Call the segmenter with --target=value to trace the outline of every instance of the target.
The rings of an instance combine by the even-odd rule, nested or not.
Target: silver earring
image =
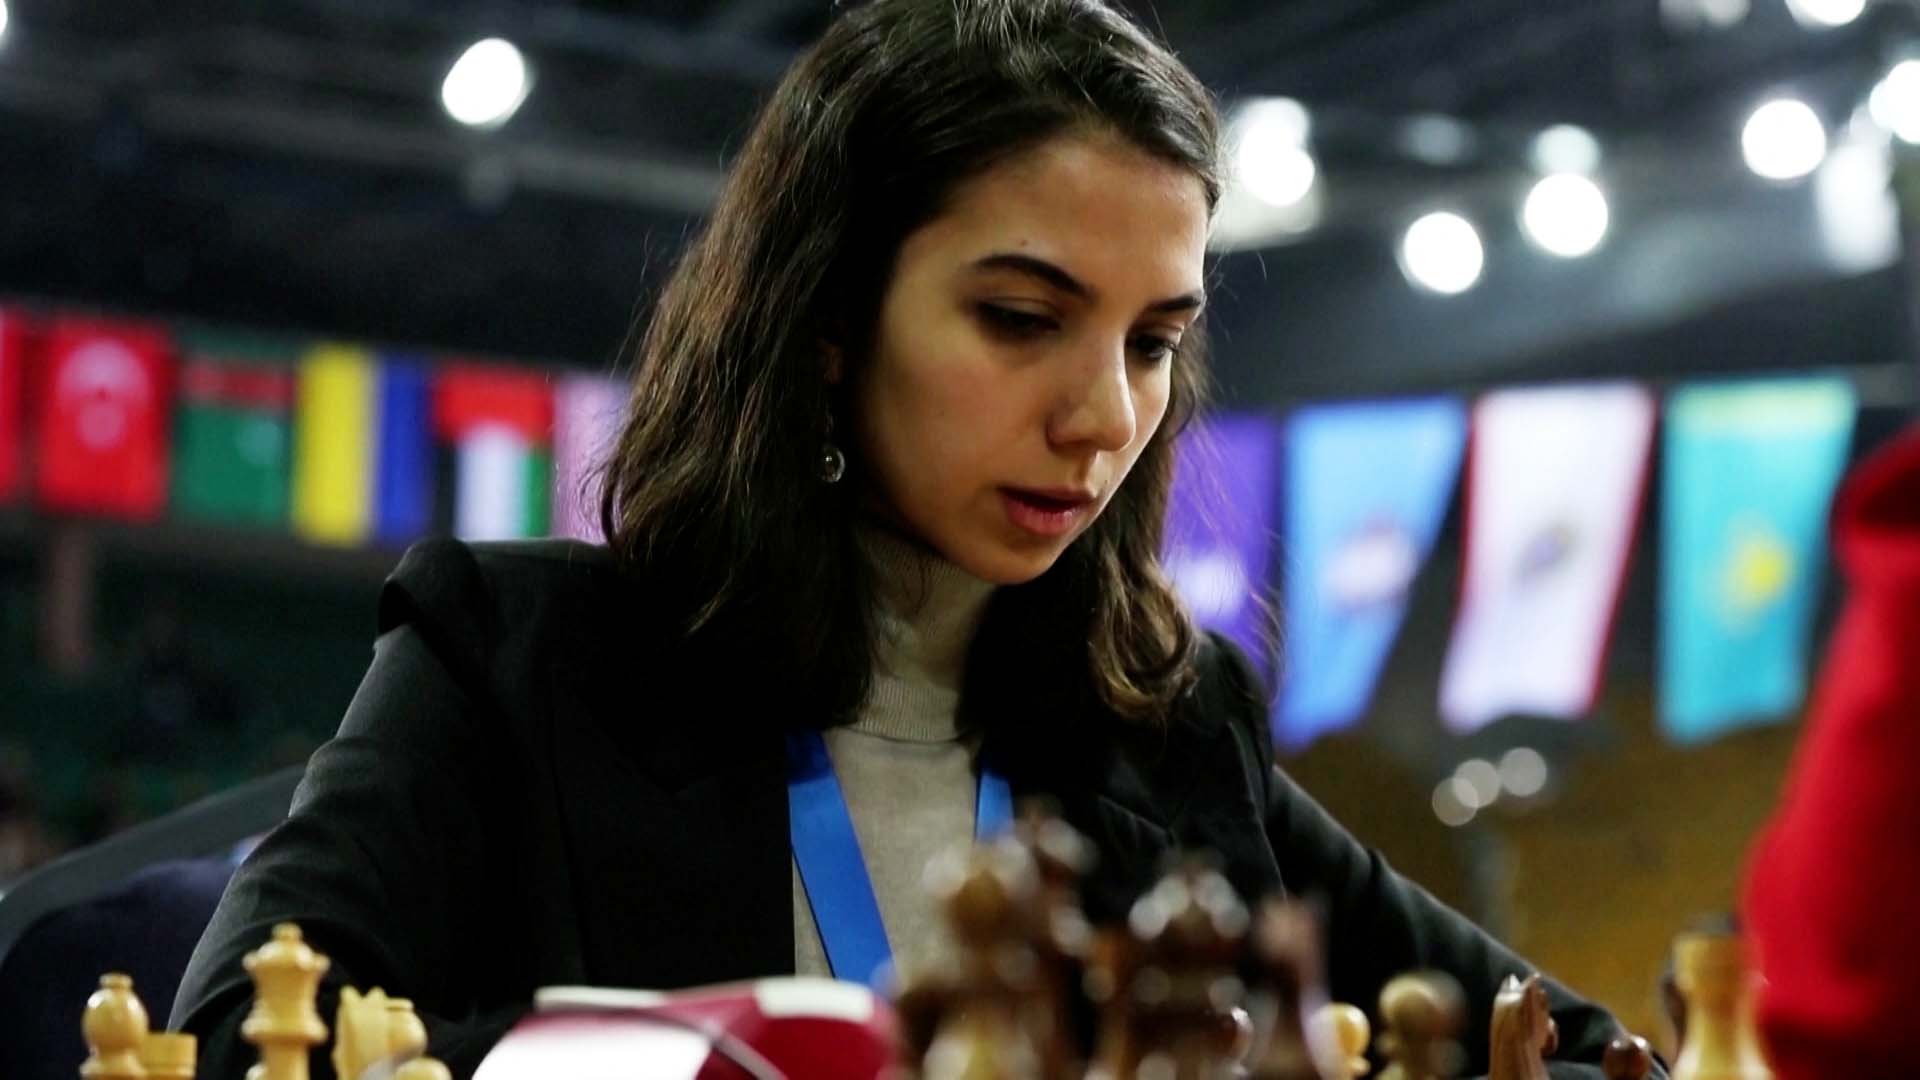
[[[833,428],[833,419],[830,411],[826,417],[826,432],[821,447],[818,463],[818,475],[822,482],[829,485],[838,483],[844,476],[846,469],[845,455],[832,438]]]

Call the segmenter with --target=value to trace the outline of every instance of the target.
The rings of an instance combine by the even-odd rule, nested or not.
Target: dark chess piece
[[[1602,1069],[1607,1080],[1647,1080],[1651,1073],[1653,1060],[1651,1051],[1646,1040],[1637,1036],[1623,1034],[1611,1040],[1603,1056]]]
[[[1041,902],[1040,876],[1029,853],[1017,842],[978,846],[965,856],[944,857],[929,867],[928,878],[939,900],[956,948],[951,967],[901,997],[901,1012],[909,1031],[908,1059],[923,1080],[993,1077],[1002,1080],[1047,1080],[1062,1073],[1063,1064],[1049,1059],[1051,1044],[1049,989],[1034,942]],[[915,1027],[925,1032],[923,1052],[911,1044]]]
[[[1101,1032],[1090,1077],[1124,1080],[1146,1075],[1174,1080],[1210,1080],[1231,1075],[1237,1064],[1238,1030],[1232,1016],[1247,996],[1236,969],[1249,927],[1249,913],[1224,877],[1204,864],[1190,861],[1167,875],[1132,907],[1125,932],[1107,934],[1098,939],[1088,974],[1088,994],[1102,1009]]]
[[[1252,937],[1253,962],[1258,972],[1256,987],[1264,1030],[1249,1070],[1250,1080],[1332,1080],[1343,1057],[1331,1030],[1317,1030],[1312,1018],[1328,1003],[1323,980],[1319,923],[1311,908],[1299,903],[1271,900],[1260,906],[1255,919]]]

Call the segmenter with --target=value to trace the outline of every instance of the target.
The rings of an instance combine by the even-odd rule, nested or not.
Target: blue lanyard
[[[848,809],[820,732],[806,731],[788,735],[790,829],[792,846],[804,888],[834,976],[875,986],[890,966],[891,950]],[[1011,793],[1006,779],[982,765],[976,807],[975,838],[984,839],[1000,834],[1012,823]]]

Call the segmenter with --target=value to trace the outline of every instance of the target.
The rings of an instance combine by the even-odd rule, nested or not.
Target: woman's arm
[[[1526,976],[1536,969],[1479,928],[1392,869],[1378,852],[1365,848],[1277,767],[1270,772],[1267,829],[1283,880],[1291,891],[1317,901],[1327,920],[1329,989],[1333,999],[1357,1004],[1373,1014],[1380,989],[1397,974],[1420,969],[1438,969],[1453,975],[1465,989],[1468,1006],[1463,1044],[1468,1056],[1467,1075],[1480,1076],[1488,1070],[1488,1042],[1494,994],[1507,974]],[[1609,1041],[1624,1030],[1608,1012],[1578,997],[1555,980],[1544,980],[1560,1041],[1548,1071],[1557,1080],[1600,1079],[1599,1063]],[[1666,1076],[1656,1064],[1654,1077]]]
[[[258,1055],[237,1033],[255,995],[240,958],[269,939],[274,923],[296,921],[310,943],[333,961],[321,994],[321,1016],[331,1026],[339,986],[380,987],[413,1000],[428,1028],[431,1051],[460,1076],[466,1076],[526,1007],[518,1001],[485,1000],[485,987],[498,981],[497,965],[511,965],[511,949],[482,927],[495,897],[488,870],[490,808],[480,803],[511,797],[489,785],[494,747],[476,726],[476,709],[418,627],[405,623],[387,631],[376,642],[375,658],[336,736],[314,754],[286,821],[269,834],[238,870],[197,949],[177,996],[172,1026],[199,1036],[201,1080],[240,1080]],[[320,1080],[332,1075],[324,1052],[312,1058]]]
[[[1223,654],[1242,690],[1233,697],[1247,706],[1239,723],[1263,775],[1266,831],[1282,880],[1292,894],[1318,902],[1327,921],[1329,991],[1335,1000],[1353,1003],[1374,1015],[1380,990],[1394,976],[1417,969],[1440,969],[1461,981],[1468,1003],[1464,1044],[1468,1058],[1468,1075],[1481,1076],[1488,1070],[1488,1040],[1494,995],[1507,974],[1528,975],[1537,969],[1423,889],[1395,872],[1378,852],[1364,846],[1274,763],[1264,701],[1256,676],[1235,649],[1223,645]],[[1548,1071],[1557,1080],[1600,1080],[1599,1064],[1609,1041],[1624,1030],[1610,1014],[1550,979],[1544,981],[1560,1041]],[[1665,1071],[1656,1063],[1652,1077],[1665,1078]]]

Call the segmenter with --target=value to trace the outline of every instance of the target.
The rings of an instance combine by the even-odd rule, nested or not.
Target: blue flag
[[[1265,677],[1272,669],[1272,637],[1267,617],[1273,533],[1277,432],[1273,423],[1263,417],[1220,415],[1195,422],[1181,438],[1169,509],[1162,561],[1177,591],[1203,628],[1218,630],[1241,647]]]
[[[1298,749],[1322,734],[1350,726],[1363,715],[1405,613],[1408,589],[1431,549],[1457,481],[1467,430],[1467,414],[1461,403],[1447,398],[1335,405],[1304,409],[1291,417],[1286,434],[1285,509],[1283,527],[1285,562],[1284,635],[1287,657],[1274,718],[1274,735],[1281,746]]]
[[[382,355],[378,373],[374,500],[374,533],[382,542],[405,544],[425,535],[431,527],[434,507],[434,463],[432,453],[428,366],[417,357]]]
[[[1798,708],[1806,691],[1809,637],[1825,563],[1825,528],[1829,504],[1847,457],[1855,409],[1854,393],[1845,379],[1821,378],[1680,389],[1671,397],[1663,468],[1660,709],[1664,730],[1679,743],[1698,743],[1735,728],[1781,718]]]

